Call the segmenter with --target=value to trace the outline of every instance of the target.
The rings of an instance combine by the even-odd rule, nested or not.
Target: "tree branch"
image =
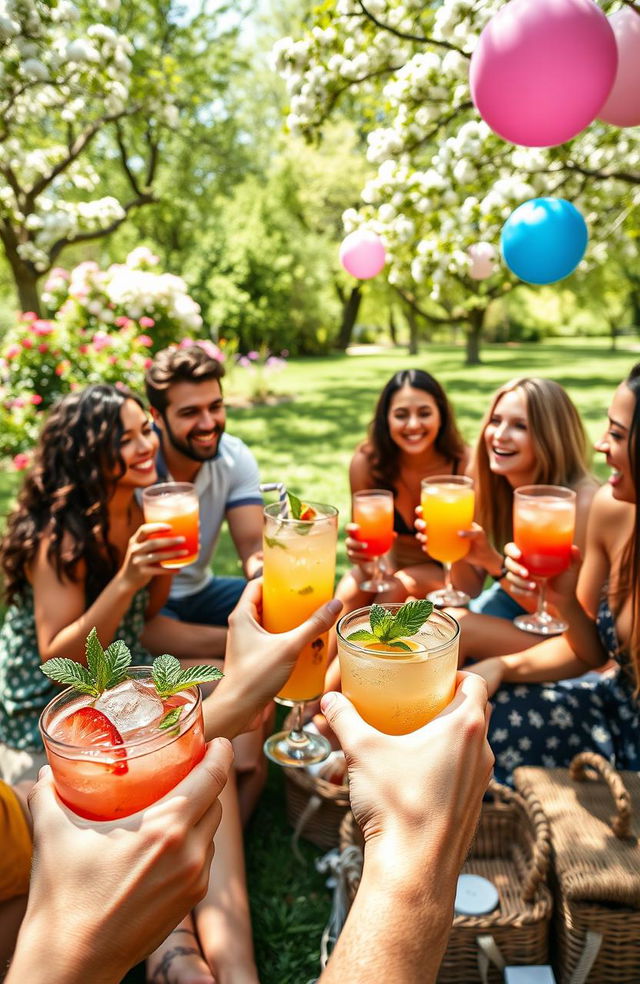
[[[578,164],[574,162],[569,161],[562,165],[567,170],[578,173],[586,177],[597,178],[603,180],[617,179],[626,183],[633,184],[640,184],[640,174],[636,174],[624,171],[606,171],[599,169],[590,169]]]
[[[362,11],[365,17],[380,29],[386,31],[399,38],[404,40],[413,41],[422,44],[430,44],[442,47],[446,49],[455,51],[469,60],[470,55],[452,43],[442,40],[438,40],[430,37],[414,35],[402,32],[378,20],[365,6],[363,0],[357,0],[358,4]]]
[[[119,120],[115,122],[116,140],[119,149],[122,167],[124,172],[135,195],[140,197],[141,191],[136,178],[134,174],[131,170],[128,163],[128,153],[124,141],[124,136]]]
[[[52,263],[62,250],[69,245],[94,240],[106,236],[110,234],[120,227],[127,217],[129,212],[134,208],[153,203],[157,200],[153,194],[149,193],[143,193],[135,199],[123,206],[124,215],[114,221],[108,226],[99,229],[78,234],[72,237],[65,237],[59,240],[53,245],[49,251],[49,256]]]

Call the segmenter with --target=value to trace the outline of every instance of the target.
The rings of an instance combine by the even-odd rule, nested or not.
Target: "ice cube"
[[[125,738],[135,731],[149,727],[160,721],[164,713],[164,708],[161,698],[147,686],[134,680],[129,679],[104,692],[95,703],[95,707],[106,715],[119,731],[121,737]]]

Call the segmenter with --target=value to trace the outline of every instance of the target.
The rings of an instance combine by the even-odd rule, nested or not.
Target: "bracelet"
[[[494,581],[498,582],[504,578],[508,574],[508,569],[504,563],[499,572],[500,573],[490,575]]]

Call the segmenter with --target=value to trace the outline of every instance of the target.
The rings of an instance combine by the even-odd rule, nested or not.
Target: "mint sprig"
[[[374,604],[371,609],[370,616],[371,631],[364,629],[356,630],[347,637],[349,641],[362,642],[383,643],[392,649],[402,652],[412,652],[412,648],[400,640],[414,635],[421,628],[431,615],[434,607],[429,600],[406,602],[395,614],[382,606]]]
[[[300,519],[302,511],[302,502],[296,495],[289,491],[287,491],[287,495],[289,502],[289,508],[293,519]]]
[[[68,658],[55,657],[45,662],[41,667],[42,672],[57,683],[72,687],[79,692],[97,698],[106,690],[114,687],[129,677],[128,670],[132,660],[131,652],[123,640],[116,640],[105,650],[101,645],[94,627],[89,634],[86,643],[87,668]],[[222,677],[222,672],[212,665],[193,666],[183,670],[179,661],[174,657],[166,654],[155,659],[151,667],[152,680],[160,697],[165,698],[196,685],[217,680]]]

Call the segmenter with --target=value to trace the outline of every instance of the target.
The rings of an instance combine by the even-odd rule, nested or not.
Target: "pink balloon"
[[[467,251],[471,262],[469,270],[469,276],[475,280],[482,280],[487,278],[493,274],[495,270],[496,260],[496,252],[494,247],[490,243],[484,242],[480,242],[470,246]]]
[[[599,115],[599,119],[620,127],[634,126],[640,124],[640,17],[631,7],[625,7],[613,13],[608,19],[616,39],[618,51],[618,68],[613,87]]]
[[[346,236],[340,247],[339,256],[340,262],[345,270],[358,279],[365,280],[376,276],[383,269],[386,259],[384,246],[379,236],[371,231],[363,230],[357,230]]]
[[[500,137],[515,144],[544,147],[558,145],[573,138],[598,115],[612,88],[617,68],[617,45],[611,24],[593,0],[512,0],[503,6],[484,28],[471,59],[470,78],[472,98],[481,116]]]

